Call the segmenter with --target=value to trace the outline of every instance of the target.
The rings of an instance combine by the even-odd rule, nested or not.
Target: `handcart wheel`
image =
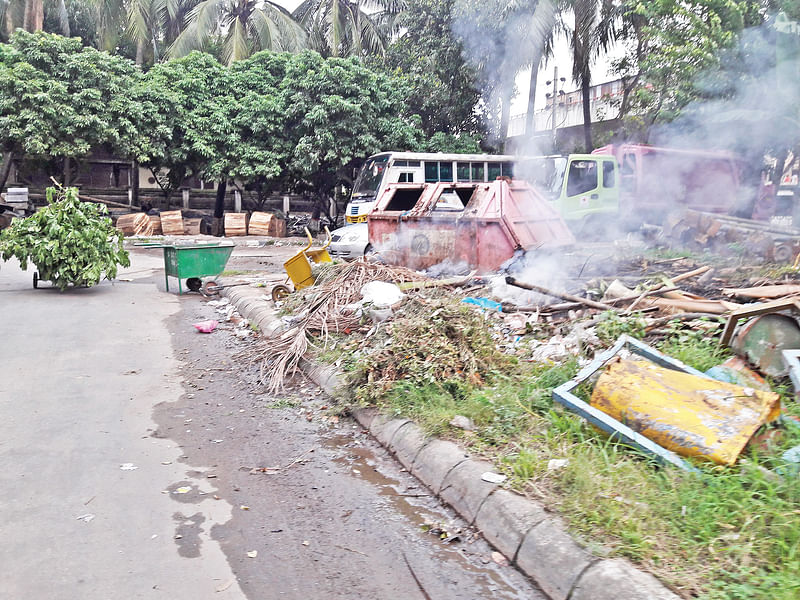
[[[38,288],[39,275],[38,272],[34,272],[33,275],[33,288],[36,289]]]
[[[218,295],[222,287],[217,281],[207,281],[201,289],[201,293],[205,296],[213,296]]]
[[[186,285],[189,290],[195,292],[200,291],[203,284],[202,279],[195,277],[191,277],[186,280]]]
[[[278,284],[273,287],[271,291],[271,295],[272,299],[276,302],[284,300],[291,292],[291,291],[287,286],[282,284]]]

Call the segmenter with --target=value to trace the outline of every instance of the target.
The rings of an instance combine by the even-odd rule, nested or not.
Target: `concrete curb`
[[[528,576],[553,600],[680,600],[677,596],[651,575],[641,571],[625,560],[596,557],[582,547],[569,535],[560,519],[547,513],[543,505],[480,479],[482,474],[494,469],[490,463],[472,458],[454,443],[427,437],[421,429],[408,419],[387,417],[371,407],[351,411],[357,422],[394,455],[401,464],[469,523],[477,526],[486,540]],[[221,290],[244,316],[265,332],[276,320],[274,309],[263,288],[238,287]],[[330,395],[334,395],[341,381],[335,369],[320,366],[304,360],[299,364],[305,374]]]

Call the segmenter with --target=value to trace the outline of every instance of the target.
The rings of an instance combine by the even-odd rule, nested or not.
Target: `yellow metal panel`
[[[751,437],[761,425],[778,417],[781,409],[778,394],[716,381],[660,367],[646,361],[620,360],[609,365],[597,380],[590,404],[664,447],[684,456],[702,457],[721,464],[732,465]]]

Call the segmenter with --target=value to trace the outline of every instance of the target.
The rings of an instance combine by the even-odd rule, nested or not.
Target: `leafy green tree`
[[[477,70],[464,60],[463,46],[453,32],[453,22],[452,11],[455,0],[408,0],[408,8],[400,17],[399,22],[404,34],[387,48],[385,60],[387,71],[404,80],[407,93],[405,100],[408,114],[417,114],[421,118],[423,130],[428,137],[439,131],[455,135],[466,134],[483,138],[486,133],[486,122],[476,109],[481,99],[481,84]]]
[[[154,106],[153,113],[164,121],[157,123],[155,129],[165,141],[163,151],[141,159],[142,165],[150,169],[163,192],[168,206],[171,196],[190,175],[217,177],[226,170],[224,159],[226,144],[230,143],[232,132],[229,116],[230,87],[228,70],[208,54],[194,52],[185,57],[156,65],[145,74],[145,83]]]
[[[62,37],[41,32],[34,34],[19,31],[12,36],[10,45],[0,45],[0,139],[6,159],[5,176],[12,157],[54,158],[63,160],[63,181],[69,184],[74,160],[87,155],[92,149],[106,145],[116,149],[126,147],[136,154],[133,138],[139,139],[138,133],[140,112],[131,92],[139,75],[132,62],[82,45],[79,39]]]
[[[413,150],[420,147],[423,137],[418,118],[407,118],[404,104],[405,90],[402,82],[371,70],[355,59],[323,58],[317,53],[307,51],[293,57],[281,87],[281,102],[286,111],[285,130],[291,134],[293,148],[286,172],[299,183],[298,188],[306,187],[322,203],[333,195],[335,185],[351,183],[353,169],[365,157],[382,150]]]

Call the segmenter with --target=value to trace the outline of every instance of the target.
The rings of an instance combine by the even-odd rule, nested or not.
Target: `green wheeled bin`
[[[215,277],[222,273],[233,250],[234,245],[206,244],[197,244],[193,245],[177,245],[163,246],[164,255],[166,291],[169,291],[169,276],[178,278],[179,295],[183,293],[181,279],[193,280],[200,283],[195,288],[187,283],[189,288],[197,292],[202,284],[201,277]]]

